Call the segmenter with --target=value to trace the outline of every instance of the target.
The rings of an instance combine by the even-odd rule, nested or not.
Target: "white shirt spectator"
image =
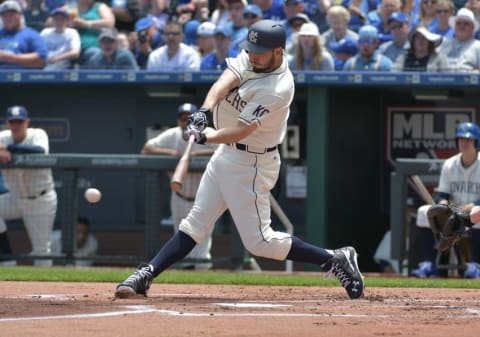
[[[200,68],[200,57],[197,51],[193,48],[181,42],[178,52],[172,57],[168,56],[168,46],[163,46],[153,51],[149,56],[147,64],[147,70],[162,71],[198,71]]]
[[[80,39],[79,35],[76,29],[71,28],[67,28],[63,33],[57,33],[54,28],[49,27],[42,30],[41,35],[45,40],[47,44],[48,50],[48,59],[74,49],[80,50],[81,46]],[[66,60],[61,60],[55,63],[50,63],[45,66],[44,70],[66,69],[70,68],[71,64],[70,60],[64,59]]]

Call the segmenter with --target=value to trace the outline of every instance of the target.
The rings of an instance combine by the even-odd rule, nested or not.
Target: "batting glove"
[[[207,114],[212,112],[207,108],[200,108],[198,112],[191,114],[188,119],[188,126],[193,126],[198,130],[202,132],[203,131],[204,131],[208,124],[208,119]]]
[[[205,134],[204,133],[193,126],[192,125],[188,125],[186,129],[184,134],[184,138],[187,139],[189,139],[191,135],[193,135],[196,143],[199,144],[205,144],[205,143],[207,140],[207,138]]]

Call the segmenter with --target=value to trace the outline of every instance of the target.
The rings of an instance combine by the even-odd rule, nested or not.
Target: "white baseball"
[[[98,189],[94,188],[88,188],[85,192],[85,194],[84,195],[86,200],[91,203],[96,203],[100,201],[101,197],[101,193]]]

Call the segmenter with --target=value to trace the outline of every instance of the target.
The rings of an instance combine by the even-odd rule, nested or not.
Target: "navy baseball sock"
[[[188,235],[182,232],[183,231],[179,231],[173,235],[157,254],[150,262],[154,269],[154,277],[158,276],[162,272],[176,262],[179,261],[188,255],[195,246],[196,242]]]
[[[319,265],[323,265],[331,259],[333,255],[326,250],[303,241],[296,237],[292,237],[292,243],[291,248],[286,258],[286,259],[298,262],[306,262]]]
[[[12,250],[10,244],[7,234],[7,231],[0,233],[0,254],[12,254]]]
[[[475,262],[480,263],[480,229],[471,229],[471,246],[472,248],[471,261]]]
[[[437,251],[435,248],[435,238],[431,229],[422,227],[417,227],[418,231],[418,237],[422,246],[423,261],[429,261],[434,264],[436,263]]]

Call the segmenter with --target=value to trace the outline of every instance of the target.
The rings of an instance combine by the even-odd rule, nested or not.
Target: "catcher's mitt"
[[[472,225],[468,212],[460,212],[447,205],[439,204],[430,207],[427,212],[428,220],[432,230],[438,239],[438,250],[442,253],[447,251],[467,233],[466,227],[471,227]]]

